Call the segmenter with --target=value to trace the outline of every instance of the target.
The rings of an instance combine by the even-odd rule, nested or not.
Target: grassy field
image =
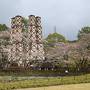
[[[33,88],[37,87],[50,86],[60,85],[71,84],[87,83],[90,83],[90,74],[86,74],[88,75],[73,76],[69,76],[65,77],[66,76],[62,77],[51,77],[37,78],[32,78],[26,77],[28,78],[22,77],[14,77],[10,78],[10,76],[6,77],[7,76],[2,77],[4,76],[0,77],[1,80],[0,83],[0,90],[9,90],[13,89],[26,88],[31,88],[35,87]]]
[[[55,86],[44,87],[36,88],[23,89],[16,89],[19,90],[90,90],[90,83],[86,83],[88,84],[77,84],[67,85]]]

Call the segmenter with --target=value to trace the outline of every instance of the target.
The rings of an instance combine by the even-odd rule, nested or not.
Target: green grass
[[[73,77],[75,76],[61,77],[55,77],[51,78],[53,77],[43,78],[35,78],[28,80],[22,80],[18,81],[16,80],[6,81],[2,81],[0,84],[0,90],[7,90],[21,88],[29,88],[36,87],[51,86],[58,85],[73,84],[86,83],[90,83],[90,74],[86,74],[88,75],[83,75],[77,76]]]

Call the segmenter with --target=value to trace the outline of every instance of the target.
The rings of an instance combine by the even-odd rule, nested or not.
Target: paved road
[[[85,83],[87,84],[77,84],[67,85],[53,86],[45,87],[35,88],[21,89],[15,89],[18,90],[90,90],[90,83]]]

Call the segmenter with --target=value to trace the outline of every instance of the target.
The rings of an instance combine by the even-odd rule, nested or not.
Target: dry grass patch
[[[19,90],[90,90],[90,83],[85,83],[87,84],[78,84],[66,85],[54,86],[44,87],[36,88],[22,89],[16,89]]]

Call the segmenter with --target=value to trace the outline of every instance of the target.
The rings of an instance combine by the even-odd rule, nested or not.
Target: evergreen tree
[[[0,31],[4,31],[8,29],[8,27],[4,24],[0,24]]]
[[[90,27],[84,27],[79,31],[78,35],[78,39],[81,39],[83,35],[88,34],[90,34]]]

